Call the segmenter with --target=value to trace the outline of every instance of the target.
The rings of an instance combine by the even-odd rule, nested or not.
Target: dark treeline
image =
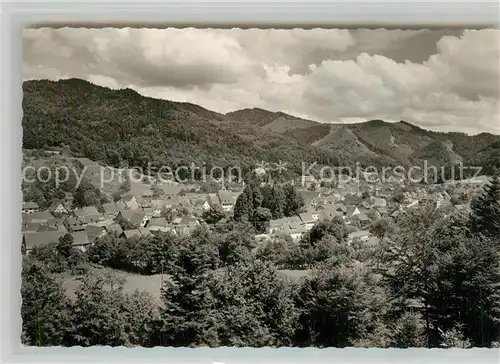
[[[66,235],[57,244],[32,251],[23,261],[22,284],[23,342],[28,345],[39,345],[184,346],[205,346],[386,347],[494,347],[500,340],[500,181],[496,180],[473,205],[471,214],[457,213],[446,216],[438,211],[419,209],[408,210],[396,223],[380,220],[371,229],[381,239],[379,245],[371,246],[357,240],[347,245],[345,225],[339,219],[319,223],[298,243],[281,237],[271,243],[259,244],[254,239],[255,227],[244,221],[230,221],[201,227],[187,239],[169,235],[126,241],[110,235],[102,238],[87,253],[79,253],[71,248],[72,241]],[[126,293],[122,282],[111,275],[92,273],[92,263],[145,274],[156,274],[164,270],[165,277],[160,300],[144,292]],[[60,281],[61,273],[83,275],[74,300],[69,298]],[[301,278],[292,278],[279,270],[285,268],[312,268]]]

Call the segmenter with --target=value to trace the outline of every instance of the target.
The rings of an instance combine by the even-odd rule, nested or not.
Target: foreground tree
[[[78,341],[78,345],[85,346],[104,345],[117,346],[130,345],[127,337],[125,327],[126,323],[124,319],[124,308],[125,299],[123,291],[123,280],[119,279],[109,272],[87,276],[82,279],[81,285],[76,293],[76,299],[73,308],[73,322]]]
[[[242,263],[224,268],[211,274],[209,280],[209,286],[216,303],[217,328],[220,345],[225,346],[247,346],[251,347],[274,346],[292,346],[298,312],[295,308],[293,298],[293,286],[270,264],[257,261],[249,263]]]
[[[472,214],[471,219],[474,232],[483,234],[496,240],[500,247],[500,177],[491,179],[490,184],[485,186],[483,194],[476,200],[472,204]]]
[[[43,263],[29,258],[24,258],[23,262],[21,292],[22,298],[21,315],[23,322],[22,326],[23,332],[23,344],[31,346],[54,346],[67,345],[67,341],[71,332],[71,324],[68,306],[68,302],[61,283],[57,281],[55,275],[52,274],[45,268]]]
[[[284,217],[285,195],[283,190],[281,186],[277,185],[267,185],[262,187],[262,194],[263,196],[262,207],[269,209],[271,213],[273,219],[278,219]]]
[[[400,307],[407,307],[409,301],[415,300],[422,305],[422,313],[425,324],[426,346],[431,347],[439,346],[444,341],[441,333],[451,330],[458,325],[464,325],[463,334],[476,346],[490,346],[493,341],[498,340],[500,297],[500,259],[493,243],[483,237],[474,235],[469,231],[468,217],[462,213],[440,218],[437,212],[421,211],[414,211],[402,220],[397,238],[390,245],[385,272],[386,279],[391,289],[393,297]]]
[[[124,330],[126,334],[128,343],[135,346],[150,347],[161,345],[160,336],[160,332],[158,304],[152,296],[146,292],[136,290],[131,294],[125,294],[123,310]]]
[[[391,219],[387,218],[380,218],[373,222],[370,227],[369,231],[375,236],[382,240],[389,236],[393,235],[395,232],[396,228],[394,224]]]
[[[425,325],[420,314],[411,312],[406,312],[397,320],[393,329],[390,346],[400,348],[413,348],[424,347],[426,343],[425,330]]]
[[[289,262],[289,258],[292,251],[297,244],[293,242],[290,236],[285,234],[281,235],[278,235],[258,246],[255,252],[255,258],[264,262],[271,262],[276,266],[282,268],[287,267]]]
[[[220,263],[218,248],[207,230],[201,229],[194,233],[192,237],[184,239],[180,242],[179,250],[169,279],[165,282],[162,292],[163,307],[161,311],[162,331],[162,341],[164,346],[197,346],[202,345],[215,346],[219,344],[216,327],[216,316],[215,301],[207,285],[207,276],[208,272],[218,267]]]
[[[253,213],[253,192],[249,184],[240,195],[239,195],[234,208],[234,219],[237,221],[252,221]]]
[[[297,338],[297,342],[300,346],[343,347],[355,345],[364,346],[359,341],[368,339],[373,343],[375,339],[374,334],[380,333],[382,337],[376,338],[376,342],[388,342],[386,330],[378,331],[388,308],[385,290],[376,277],[361,265],[350,265],[326,263],[310,278],[305,280],[300,287],[297,304],[301,314],[299,320],[300,328]]]
[[[312,266],[313,264],[325,261],[334,255],[334,252],[338,249],[342,250],[347,247],[347,229],[345,223],[339,219],[332,219],[319,222],[308,232],[304,234],[296,248],[291,251],[289,260],[290,264],[294,264],[296,268]]]
[[[204,219],[207,224],[212,224],[212,225],[217,223],[225,217],[225,214],[220,205],[216,205],[211,207],[210,208],[210,209],[204,212],[202,218]]]
[[[289,184],[285,184],[283,188],[285,200],[284,207],[284,212],[285,216],[293,216],[299,213],[304,205],[304,201],[302,195],[299,194],[293,185]]]

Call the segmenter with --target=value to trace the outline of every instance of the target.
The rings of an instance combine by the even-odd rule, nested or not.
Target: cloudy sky
[[[355,122],[378,118],[390,121],[406,120],[426,128],[442,131],[460,131],[468,133],[490,132],[500,134],[499,104],[500,92],[500,30],[379,30],[295,29],[291,30],[225,29],[130,29],[41,28],[25,30],[23,36],[23,66],[25,79],[55,79],[75,77],[112,88],[131,88],[146,96],[195,103],[212,110],[224,113],[238,109],[252,107],[285,112],[323,122]]]

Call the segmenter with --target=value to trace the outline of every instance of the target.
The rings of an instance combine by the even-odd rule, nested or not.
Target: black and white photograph
[[[39,27],[22,30],[22,240],[12,246],[22,252],[21,294],[22,344],[28,347],[115,347],[384,348],[499,349],[500,341],[500,34],[498,29],[270,28],[132,27]]]

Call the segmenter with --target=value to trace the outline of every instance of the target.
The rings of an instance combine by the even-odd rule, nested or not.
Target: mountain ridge
[[[130,89],[113,90],[79,79],[56,80],[32,80],[23,82],[23,148],[50,148],[68,144],[73,153],[116,166],[125,163],[129,165],[144,164],[146,160],[177,165],[188,162],[208,162],[219,165],[240,162],[249,169],[259,161],[276,162],[280,160],[292,161],[294,171],[300,171],[299,161],[317,161],[321,165],[353,164],[357,162],[367,165],[421,164],[422,156],[444,165],[460,160],[465,163],[478,157],[485,163],[494,167],[500,165],[496,158],[500,143],[500,136],[484,132],[472,136],[458,132],[445,133],[427,130],[406,121],[392,122],[376,119],[353,124],[323,123],[298,117],[282,112],[274,112],[259,108],[246,108],[222,114],[188,102],[179,102],[146,97]]]

